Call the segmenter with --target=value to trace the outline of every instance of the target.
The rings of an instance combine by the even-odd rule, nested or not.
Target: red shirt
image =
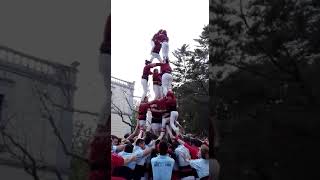
[[[153,73],[149,70],[152,68],[157,64],[148,64],[147,66],[146,64],[143,70],[143,73],[142,78],[147,79],[148,81],[148,76],[152,74]]]
[[[156,41],[158,40],[154,41],[154,46],[152,50],[153,54],[154,53],[160,54],[159,53],[161,49],[161,45],[160,41]]]
[[[153,76],[153,85],[160,85],[161,87],[161,74],[159,73],[154,73]]]
[[[161,74],[167,73],[171,73],[172,70],[169,63],[156,63],[157,66],[161,66],[160,67]]]
[[[150,107],[148,103],[140,103],[138,111],[138,119],[141,120],[146,120],[146,115],[149,107]]]
[[[155,42],[156,40],[157,42],[160,34],[160,31],[155,34],[154,35],[152,39],[152,41],[154,41]]]
[[[112,180],[127,180],[124,178],[120,177],[116,177],[112,176],[111,179]]]
[[[158,40],[161,42],[168,42],[169,40],[169,39],[165,34],[161,34],[158,36]]]
[[[165,102],[166,111],[167,110],[171,112],[172,111],[177,111],[177,104],[176,99],[169,99],[171,100],[167,99]]]
[[[157,100],[155,100],[153,101],[148,104],[156,104],[157,108],[156,106],[155,109],[160,110],[164,110],[165,108],[165,100],[164,98]],[[152,118],[158,119],[162,119],[162,114],[164,113],[159,112],[155,112],[151,111],[152,115]]]
[[[107,144],[108,146],[108,141],[110,141],[111,140],[105,137],[95,137],[91,143],[90,146],[90,156],[89,160],[91,164],[98,164],[101,166],[105,166],[108,162],[107,158],[107,154],[108,150],[109,150]]]
[[[94,170],[96,171],[91,171],[89,175],[89,180],[105,180],[105,179],[107,175],[105,172],[106,171],[98,170]]]
[[[122,157],[115,153],[112,153],[111,160],[111,164],[113,168],[115,167],[119,167],[124,165],[124,159]]]
[[[167,104],[167,98],[163,98],[155,100],[155,103],[160,110],[166,110]]]
[[[191,157],[191,159],[198,159],[198,155],[199,149],[200,148],[192,146],[187,143],[185,143],[184,146],[189,150]]]

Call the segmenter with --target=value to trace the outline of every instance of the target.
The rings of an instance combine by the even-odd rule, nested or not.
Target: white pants
[[[138,120],[139,122],[139,129],[142,130],[142,129],[145,130],[146,126],[146,120]]]
[[[162,128],[165,129],[166,129],[166,125],[169,121],[171,119],[168,117],[166,118],[162,118]]]
[[[160,85],[153,85],[153,89],[155,96],[154,100],[155,99],[160,99],[162,96],[162,89]]]
[[[178,117],[178,111],[171,111],[170,116],[170,125],[172,129],[176,132],[179,130],[178,127],[175,126],[175,122],[177,121]]]
[[[152,123],[151,126],[153,133],[158,136],[160,135],[161,125],[161,123]]]
[[[99,117],[98,124],[105,125],[106,125],[107,121],[109,118],[110,114],[111,98],[111,85],[110,87],[111,81],[111,70],[110,72],[111,66],[111,55],[109,54],[100,54],[99,58],[98,67],[100,73],[101,73],[103,81],[102,83],[104,84],[104,98],[103,96],[104,102],[100,111],[100,115]]]
[[[163,59],[169,58],[168,57],[169,51],[169,46],[168,42],[163,42],[162,45],[161,50],[162,48],[161,52],[162,50],[162,55]]]
[[[156,53],[152,52],[151,51],[151,56],[150,60],[151,64],[154,58],[155,60],[155,58],[159,60],[159,62],[162,62],[162,59],[160,55]]]
[[[172,89],[172,84],[173,78],[171,74],[167,73],[166,73],[162,75],[162,88],[163,96],[166,96],[168,91]]]
[[[149,109],[147,112],[146,127],[146,131],[150,131],[151,127],[151,121],[152,117],[151,112]]]
[[[195,177],[193,176],[188,176],[186,177],[180,179],[182,180],[195,180]]]
[[[141,84],[143,88],[143,93],[141,99],[142,100],[144,100],[145,96],[146,97],[148,90],[148,81],[147,80],[142,78],[141,80]]]

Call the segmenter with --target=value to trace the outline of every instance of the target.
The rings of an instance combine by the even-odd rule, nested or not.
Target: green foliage
[[[221,179],[309,179],[315,173],[310,173],[313,167],[304,162],[313,161],[312,153],[317,150],[307,150],[316,143],[319,136],[318,130],[320,126],[318,119],[319,100],[320,96],[319,90],[320,56],[320,6],[316,1],[275,0],[254,0],[250,1],[221,0],[211,1],[210,11],[213,15],[210,20],[210,64],[213,69],[210,84],[210,93],[213,97],[212,107],[216,113],[216,124],[220,138],[218,157],[222,165]],[[306,165],[300,170],[296,165],[301,163]],[[227,107],[224,111],[222,106]],[[311,152],[301,154],[301,152]]]
[[[203,134],[204,133],[208,133],[208,128],[206,128],[208,123],[208,115],[209,109],[208,105],[209,101],[209,82],[208,49],[208,39],[209,35],[208,28],[207,26],[203,28],[203,32],[199,38],[194,40],[199,44],[193,49],[190,49],[189,45],[184,44],[182,47],[174,51],[174,55],[176,58],[176,60],[172,62],[175,66],[173,75],[174,79],[174,90],[178,99],[179,113],[179,121],[184,123],[185,127],[188,132]]]

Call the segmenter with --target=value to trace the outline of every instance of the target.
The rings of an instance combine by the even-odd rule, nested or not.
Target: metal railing
[[[4,67],[7,69],[13,70],[17,73],[28,75],[32,74],[33,75],[52,80],[57,81],[64,83],[74,83],[75,79],[75,75],[77,71],[75,68],[64,65],[35,57],[15,50],[4,46],[0,46],[0,66]]]
[[[115,77],[111,76],[111,83],[114,83],[122,86],[133,90],[134,88],[135,82],[130,82],[123,80],[120,79]]]

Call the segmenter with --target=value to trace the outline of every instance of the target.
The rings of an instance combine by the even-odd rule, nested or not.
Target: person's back
[[[159,147],[160,155],[151,159],[151,162],[153,174],[153,180],[170,180],[172,175],[173,167],[175,162],[174,159],[173,159],[167,155],[168,147],[167,143],[163,141],[161,143],[160,141]]]
[[[174,164],[175,161],[167,155],[160,155],[151,159],[151,163],[153,172],[153,180],[170,180],[172,175],[172,172]]]
[[[209,147],[205,145],[202,145],[200,150],[201,152],[201,157],[200,159],[190,160],[190,166],[196,170],[199,178],[201,179],[206,177],[209,176]]]

